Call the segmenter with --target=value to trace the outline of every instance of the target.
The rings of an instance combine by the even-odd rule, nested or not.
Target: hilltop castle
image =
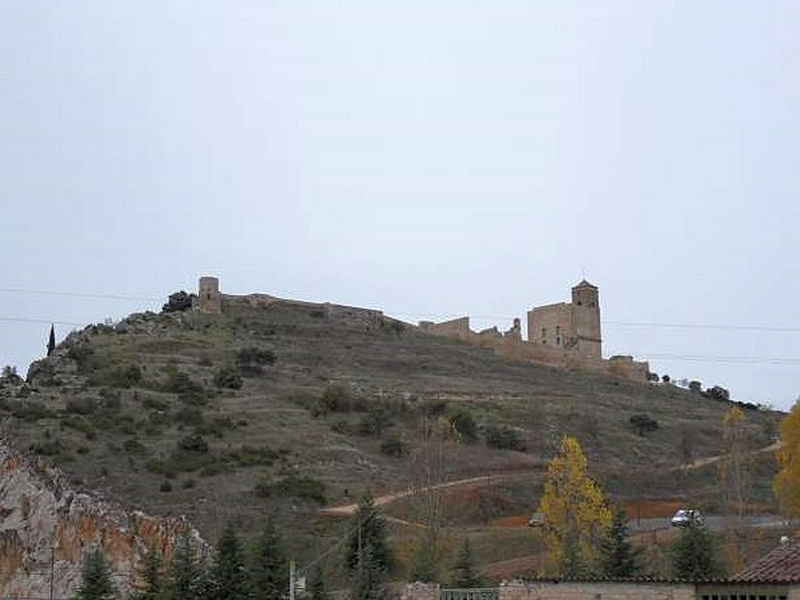
[[[430,334],[456,338],[475,345],[488,348],[509,359],[607,373],[646,382],[650,371],[648,363],[635,361],[629,356],[614,356],[603,360],[600,314],[599,288],[584,279],[571,289],[571,303],[560,302],[531,308],[527,314],[527,340],[523,339],[520,319],[515,317],[511,329],[502,333],[495,327],[476,332],[470,330],[470,318],[466,316],[439,323],[424,321],[419,322],[419,329]],[[244,297],[252,306],[268,306],[275,303],[285,303],[323,310],[325,315],[335,315],[370,324],[380,323],[385,318],[381,311],[323,303],[310,303],[283,299],[264,294],[250,294]],[[224,295],[220,293],[219,278],[205,276],[200,278],[196,306],[203,312],[222,313]]]
[[[535,307],[527,312],[527,340],[523,340],[519,318],[515,318],[510,329],[502,333],[495,327],[476,332],[471,330],[468,316],[438,323],[423,320],[418,324],[422,330],[432,334],[457,338],[482,347],[490,348],[497,353],[510,359],[542,363],[554,366],[578,368],[617,375],[640,381],[647,381],[649,370],[648,362],[635,361],[629,356],[615,356],[603,360],[600,314],[599,288],[583,279],[571,289],[572,303],[563,302]]]

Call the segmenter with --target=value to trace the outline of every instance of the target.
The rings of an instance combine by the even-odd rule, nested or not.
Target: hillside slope
[[[207,539],[214,539],[227,521],[254,532],[267,515],[275,515],[289,534],[287,544],[292,555],[305,560],[342,534],[342,523],[317,511],[322,505],[355,502],[366,488],[377,494],[414,487],[434,476],[439,481],[513,472],[523,473],[522,478],[498,479],[464,493],[449,493],[447,523],[476,528],[492,519],[529,512],[537,502],[544,465],[565,433],[577,436],[589,456],[591,469],[611,495],[620,499],[641,496],[683,498],[711,510],[720,507],[713,467],[684,471],[678,467],[696,458],[721,454],[721,418],[728,405],[669,385],[654,385],[506,360],[478,348],[420,332],[414,327],[370,312],[325,310],[325,306],[280,302],[256,308],[244,298],[225,297],[222,315],[194,311],[134,314],[115,326],[96,325],[70,335],[49,358],[32,364],[26,384],[6,380],[0,398],[3,433],[19,447],[32,450],[62,468],[76,484],[152,514],[186,515]],[[754,449],[772,443],[778,414],[746,409],[749,445]],[[769,454],[755,468],[751,500],[769,504],[773,459]],[[642,436],[630,424],[633,415],[646,415],[658,427]],[[393,504],[395,516],[416,520],[414,501]],[[430,435],[436,423],[448,423],[449,434]],[[504,544],[504,552],[514,557],[515,542]]]

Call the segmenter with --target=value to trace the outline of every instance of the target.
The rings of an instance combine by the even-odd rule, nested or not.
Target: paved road
[[[673,528],[670,522],[670,518],[646,518],[630,520],[627,524],[631,532],[638,532],[671,529]],[[743,523],[746,527],[761,528],[774,528],[783,527],[789,525],[785,518],[772,515],[756,515],[743,518]],[[707,526],[711,529],[717,530],[722,529],[727,525],[734,525],[737,520],[725,516],[705,515],[704,520]]]

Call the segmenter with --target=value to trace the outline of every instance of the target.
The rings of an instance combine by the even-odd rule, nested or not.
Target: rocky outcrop
[[[155,518],[140,512],[125,511],[119,506],[70,489],[65,477],[56,469],[44,466],[34,458],[14,449],[4,440],[0,440],[0,597],[52,597],[62,598],[70,596],[80,584],[84,555],[98,547],[103,550],[113,571],[115,584],[121,596],[127,595],[139,577],[141,562],[147,552],[154,548],[169,558],[177,544],[187,536],[199,551],[206,552],[207,548],[197,532],[183,520]]]

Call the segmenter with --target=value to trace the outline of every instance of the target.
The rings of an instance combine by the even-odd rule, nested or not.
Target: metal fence
[[[499,600],[499,588],[469,588],[465,589],[441,589],[439,595],[439,600]]]

